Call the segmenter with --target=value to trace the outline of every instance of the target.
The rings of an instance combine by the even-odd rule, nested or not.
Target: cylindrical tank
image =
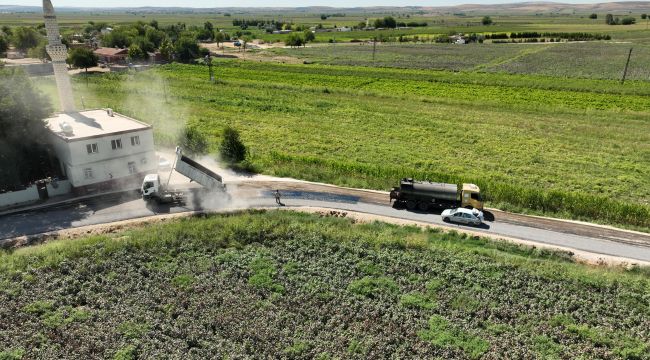
[[[402,181],[400,185],[400,190],[402,193],[425,198],[431,198],[439,200],[454,201],[458,201],[458,186],[454,184],[421,182],[413,181]]]

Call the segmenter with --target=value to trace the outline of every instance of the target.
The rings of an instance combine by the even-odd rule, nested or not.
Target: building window
[[[92,179],[93,177],[93,175],[92,168],[84,168],[84,178],[87,179]]]
[[[121,139],[113,139],[115,140],[111,140],[111,146],[113,150],[120,149],[122,148],[122,144]]]
[[[88,154],[97,153],[98,153],[98,147],[97,143],[92,143],[94,144],[88,144],[86,145]]]
[[[134,174],[138,171],[136,171],[135,162],[130,162],[128,164],[129,172],[130,174]]]
[[[131,140],[132,147],[133,146],[140,145],[140,141],[139,136],[134,136],[130,138]]]
[[[147,164],[147,159],[146,158],[142,158],[141,161],[142,164],[145,165]]]

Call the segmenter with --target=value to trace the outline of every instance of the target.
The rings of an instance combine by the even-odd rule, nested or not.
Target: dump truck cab
[[[474,184],[464,183],[462,187],[461,202],[461,207],[470,207],[478,209],[482,211],[484,206],[483,199],[480,193],[480,190],[478,186]]]
[[[149,199],[151,198],[160,191],[160,178],[158,174],[149,174],[145,176],[141,188],[142,199]]]

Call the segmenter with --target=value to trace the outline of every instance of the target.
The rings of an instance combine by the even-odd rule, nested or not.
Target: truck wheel
[[[408,210],[414,210],[416,208],[417,204],[414,200],[409,200],[406,202],[406,206]]]
[[[418,209],[421,211],[428,211],[430,205],[425,202],[419,202],[418,205]]]

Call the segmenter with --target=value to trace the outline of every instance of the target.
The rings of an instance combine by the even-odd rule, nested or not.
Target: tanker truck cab
[[[144,179],[141,187],[142,199],[149,199],[159,192],[160,186],[160,178],[158,174],[147,174]]]
[[[483,210],[484,205],[483,204],[483,200],[478,186],[474,184],[464,183],[462,187],[462,196],[461,207],[469,207],[481,210]]]

